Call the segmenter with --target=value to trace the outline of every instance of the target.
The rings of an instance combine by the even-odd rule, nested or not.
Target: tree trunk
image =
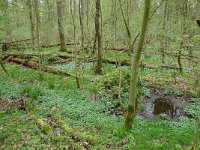
[[[51,31],[54,26],[54,20],[53,17],[54,19],[53,15],[54,11],[53,13],[53,5],[52,7],[53,3],[52,5],[52,0],[47,0],[46,3],[47,3],[48,13],[48,19],[51,29]]]
[[[90,11],[90,0],[86,0],[86,19],[87,33],[89,37],[89,25]]]
[[[117,9],[117,1],[116,0],[112,0],[112,1],[111,5],[112,3],[111,10],[111,19],[112,17],[111,22],[111,31],[110,29],[112,35],[114,32],[114,42],[116,42],[117,38],[117,17],[116,13]]]
[[[0,14],[2,15],[3,14],[5,18],[5,21],[3,21],[6,28],[5,29],[6,33],[6,37],[4,37],[8,40],[12,41],[12,37],[11,22],[12,22],[9,12],[9,1],[7,0],[3,0],[3,1],[5,4],[5,9],[3,13]]]
[[[125,16],[124,9],[123,11],[122,5],[122,1],[120,0],[118,0],[120,4],[120,8],[122,15],[124,24],[126,28],[127,36],[127,46],[129,50],[128,53],[130,56],[132,52],[131,53],[132,47],[132,46],[131,42],[132,38],[129,26],[129,24]]]
[[[79,17],[81,32],[81,50],[83,50],[84,46],[84,4],[83,0],[79,0]]]
[[[35,11],[36,25],[36,41],[37,47],[39,47],[40,39],[40,21],[39,6],[39,1],[38,0],[34,0],[35,4]]]
[[[185,47],[185,41],[184,36],[186,35],[187,29],[187,24],[186,24],[188,12],[188,0],[184,0],[183,4],[182,13],[182,20],[181,25],[182,33],[183,37],[181,42],[180,44],[180,48],[178,54],[179,54],[178,56],[178,60],[179,70],[181,74],[183,71],[181,60],[181,55],[182,51],[181,53],[182,49],[186,48]]]
[[[75,4],[74,0],[70,0],[70,11],[72,20],[73,30],[73,40],[75,44],[76,41],[76,2]]]
[[[97,74],[101,74],[103,73],[102,68],[102,48],[100,28],[100,19],[101,5],[100,0],[96,0],[96,8],[95,23],[95,31],[96,29],[95,39],[98,45],[97,48],[97,64],[95,69],[95,73]]]
[[[64,52],[68,49],[66,49],[65,40],[64,29],[63,14],[63,1],[61,0],[57,0],[57,13],[58,21],[58,25],[60,40],[61,48],[60,46],[60,51]]]
[[[138,73],[139,63],[141,56],[146,34],[148,22],[149,22],[149,17],[151,2],[151,0],[145,0],[144,14],[143,19],[141,30],[141,36],[139,41],[137,50],[135,56],[132,53],[131,68],[131,76],[130,87],[130,91],[128,105],[128,111],[125,122],[125,127],[127,130],[132,129],[132,124],[134,119],[136,115],[137,105],[137,87]]]
[[[30,19],[31,31],[31,36],[32,44],[31,42],[32,50],[35,50],[35,39],[34,28],[35,30],[33,15],[33,5],[32,0],[28,0],[29,14]]]
[[[164,34],[163,32],[162,48],[161,47],[162,53],[162,62],[164,65],[165,61],[165,52],[168,46],[168,38],[167,31],[168,17],[168,0],[165,1],[164,14],[164,19],[163,26],[163,30]]]

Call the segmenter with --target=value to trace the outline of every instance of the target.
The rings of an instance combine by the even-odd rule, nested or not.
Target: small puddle
[[[164,98],[158,98],[153,102],[154,108],[153,107],[154,111],[154,113],[153,111],[154,115],[156,115],[163,114],[163,113],[167,114],[171,116],[173,116],[175,109],[174,111],[173,105],[170,101]]]
[[[169,95],[165,96],[162,92],[159,92],[159,94],[152,92],[151,95],[152,95],[151,97],[146,99],[145,103],[145,107],[144,110],[139,112],[139,114],[149,119],[157,119],[161,118],[161,115],[164,114],[168,117],[167,118],[173,121],[175,121],[179,119],[179,117],[184,116],[184,109],[187,105],[187,98],[183,96],[181,97],[179,97],[175,95]]]

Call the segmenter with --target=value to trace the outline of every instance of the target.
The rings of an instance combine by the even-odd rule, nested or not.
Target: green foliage
[[[122,71],[121,73],[121,77],[120,74],[118,71],[113,72],[115,73],[109,74],[104,75],[106,76],[100,77],[97,81],[97,85],[98,89],[100,89],[104,91],[104,93],[106,93],[109,98],[110,99],[114,99],[114,100],[118,98],[118,94],[119,90],[120,90],[121,93],[125,93],[128,92],[129,88],[130,78],[130,73],[127,71]],[[121,81],[121,87],[120,87],[121,89],[119,89],[119,85],[120,79]]]
[[[146,87],[141,85],[140,87],[139,85],[139,89],[138,94],[139,96],[143,95],[142,96],[150,97],[151,96],[150,89]]]
[[[30,85],[28,85],[24,87],[21,93],[24,97],[25,96],[29,97],[33,100],[37,100],[40,95],[41,97],[42,91],[43,90],[39,87],[33,87]]]
[[[186,117],[182,117],[178,122],[162,121],[149,121],[138,116],[135,120],[132,131],[128,133],[121,127],[125,119],[121,116],[116,116],[110,113],[115,103],[105,96],[106,88],[110,86],[111,89],[109,94],[117,93],[119,82],[119,71],[110,65],[105,65],[105,71],[106,75],[99,77],[97,83],[95,76],[90,75],[92,66],[85,63],[82,68],[84,76],[86,76],[84,81],[86,89],[76,90],[75,79],[71,78],[58,76],[54,76],[45,73],[41,80],[38,77],[38,72],[34,70],[26,69],[14,66],[7,65],[8,71],[13,73],[13,78],[4,75],[0,77],[0,92],[3,97],[15,99],[25,95],[35,100],[33,102],[36,108],[31,106],[26,110],[32,112],[37,110],[41,118],[48,118],[52,108],[56,108],[61,117],[67,124],[70,127],[81,133],[86,132],[94,137],[98,137],[98,145],[91,145],[91,149],[104,149],[107,145],[111,145],[109,149],[172,149],[189,148],[194,137],[194,133],[197,128],[196,121],[193,119],[189,119]],[[72,140],[67,133],[59,136],[55,134],[57,130],[53,128],[53,134],[50,136],[43,134],[38,128],[34,121],[28,116],[19,112],[16,114],[9,113],[11,114],[0,113],[0,148],[5,149],[5,146],[11,149],[13,145],[24,144],[24,148],[47,149],[50,144],[54,149],[56,144],[63,148],[70,147],[70,145],[79,145],[80,150],[80,144]],[[139,84],[139,95],[148,96],[150,95],[150,90],[144,86],[148,83],[150,86],[159,85],[169,91],[165,93],[172,93],[172,88],[176,90],[175,86],[171,86],[172,80],[173,71],[160,69],[152,70],[145,69],[139,72],[140,76],[141,76]],[[128,89],[130,78],[128,67],[123,67],[122,76],[122,96],[126,99],[123,101],[127,101],[128,93]],[[91,101],[88,95],[88,91],[92,93],[98,93],[100,101]],[[188,110],[196,118],[199,106],[195,108],[196,104]],[[73,71],[74,67],[72,62],[66,65],[56,66]],[[188,79],[187,74],[180,77],[177,73],[178,77],[182,78],[190,83],[192,79]],[[128,140],[128,143],[120,146],[121,147],[115,146],[123,140]],[[29,134],[25,144],[22,138],[24,135],[23,133]],[[149,58],[148,62],[154,63],[152,62],[158,58]]]
[[[199,44],[200,40],[200,35],[195,35],[197,36],[194,36],[192,40],[195,42],[198,42]]]
[[[186,109],[185,111],[186,111],[187,116],[197,119],[200,119],[200,99],[192,99],[192,101]]]
[[[0,90],[1,96],[11,99],[16,99],[20,97],[20,92],[19,94],[20,90],[20,86],[16,85],[16,83],[11,80],[10,79],[9,77],[5,76],[2,75],[0,79]]]
[[[55,83],[54,78],[50,78],[52,79],[48,79],[47,83],[48,81],[48,85],[49,89],[54,89],[55,87]]]
[[[103,92],[107,94],[109,100],[110,99],[114,99],[114,100],[118,98],[119,88],[119,83],[121,79],[121,88],[120,90],[122,99],[126,100],[127,102],[129,89],[130,81],[130,72],[126,70],[122,70],[121,73],[121,78],[119,71],[116,71],[112,73],[108,74],[105,75],[105,76],[98,78],[97,83],[97,88],[102,90]],[[142,83],[139,79],[138,88],[138,97],[141,96],[145,96],[150,97],[150,89],[149,89],[142,84]]]
[[[39,73],[39,81],[41,82],[45,80],[45,75],[43,73]]]

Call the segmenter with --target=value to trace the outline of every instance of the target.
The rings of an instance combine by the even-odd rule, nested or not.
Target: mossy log
[[[93,144],[97,143],[97,139],[93,137],[90,135],[89,135],[85,132],[81,132],[77,131],[74,129],[70,127],[66,124],[63,122],[65,121],[59,120],[57,122],[62,129],[69,134],[75,138],[82,140],[86,140],[92,144]]]
[[[49,135],[53,133],[53,129],[52,128],[49,124],[45,122],[41,119],[37,119],[37,123],[38,125],[45,134]]]
[[[47,72],[58,75],[71,76],[73,76],[74,78],[74,76],[70,74],[63,70],[59,69],[44,65],[40,65],[36,62],[32,61],[19,58],[11,58],[8,60],[6,61],[12,62],[23,65],[23,66],[38,70],[45,72]]]

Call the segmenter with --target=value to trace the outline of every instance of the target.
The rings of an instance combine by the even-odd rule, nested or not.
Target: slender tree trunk
[[[111,10],[111,19],[112,17],[111,24],[111,30],[110,30],[113,35],[114,32],[114,44],[116,42],[117,38],[117,17],[116,13],[117,7],[117,1],[116,0],[112,0],[112,1],[111,5],[112,3]]]
[[[76,43],[76,25],[75,21],[76,11],[76,2],[75,4],[74,0],[70,0],[70,11],[72,19],[74,32],[73,37],[73,42]],[[78,72],[79,68],[78,69],[79,64],[77,62],[76,57],[74,57],[75,69],[76,75],[75,79],[76,77],[76,80],[77,88],[80,89],[79,74],[79,70]],[[76,51],[74,52],[76,53]],[[76,55],[78,54],[74,54]]]
[[[64,14],[63,11],[64,11],[63,8],[64,7],[63,4],[63,0],[57,0],[57,13],[58,21],[58,25],[60,40],[61,48],[60,46],[60,51],[64,52],[68,49],[66,49],[65,40],[64,29],[63,14]]]
[[[75,20],[76,16],[76,2],[75,4],[74,0],[70,0],[70,11],[72,19],[73,29],[73,38],[74,44],[76,41],[76,18]]]
[[[83,50],[84,46],[84,4],[83,0],[79,0],[79,18],[81,30],[81,50]]]
[[[122,1],[120,0],[118,0],[120,4],[120,8],[122,15],[124,24],[125,24],[127,35],[127,46],[129,50],[128,53],[130,56],[132,52],[131,53],[132,47],[132,46],[131,42],[132,38],[129,26],[127,19],[126,19],[124,11],[122,7]]]
[[[87,31],[89,35],[89,18],[90,16],[89,17],[90,13],[90,0],[86,0],[86,8],[87,6],[86,13],[86,23],[87,29],[88,31]]]
[[[5,3],[5,9],[4,13],[1,14],[4,14],[5,20],[5,22],[4,23],[6,27],[5,32],[6,30],[6,36],[7,40],[13,41],[12,40],[12,34],[10,25],[11,19],[9,12],[9,8],[8,10],[9,6],[9,1],[7,0],[3,0]]]
[[[101,31],[100,24],[100,18],[101,6],[101,2],[100,0],[96,0],[96,8],[95,23],[95,28],[96,32],[95,36],[95,40],[97,44],[97,64],[95,69],[95,73],[97,74],[101,74],[103,73],[102,68],[102,49],[101,36],[100,29]]]
[[[145,0],[145,5],[144,10],[145,8],[143,19],[141,30],[141,35],[135,55],[132,54],[131,65],[131,76],[130,87],[130,91],[128,105],[128,111],[125,122],[125,127],[127,130],[132,129],[132,127],[133,121],[136,115],[137,107],[137,87],[138,73],[139,63],[141,56],[146,34],[148,22],[149,22],[149,16],[151,4],[151,0]]]
[[[29,14],[31,29],[31,37],[32,41],[31,46],[32,46],[32,50],[35,50],[35,39],[34,28],[35,30],[33,15],[33,5],[32,0],[28,0]]]
[[[165,61],[165,51],[167,50],[168,44],[168,38],[167,31],[168,17],[168,0],[165,1],[164,14],[164,19],[163,26],[163,30],[164,34],[163,32],[162,48],[161,47],[162,53],[162,62],[164,65]]]
[[[126,0],[125,7],[125,11],[127,18],[127,23],[129,27],[130,22],[130,18],[129,20],[130,14],[130,0]]]
[[[48,11],[48,20],[51,27],[52,29],[54,27],[54,23],[53,14],[53,5],[52,7],[53,3],[52,5],[52,0],[47,0],[46,3],[47,3]]]
[[[181,60],[182,49],[186,48],[185,47],[185,43],[184,45],[185,41],[184,36],[186,34],[187,30],[187,24],[186,24],[188,12],[188,0],[184,0],[183,4],[182,15],[182,22],[181,26],[183,38],[181,42],[179,51],[178,60],[179,70],[181,74],[183,71]]]
[[[37,47],[39,47],[40,39],[40,18],[39,5],[39,1],[38,0],[34,0],[35,4],[34,2],[35,9],[35,13],[36,23],[36,41]]]

